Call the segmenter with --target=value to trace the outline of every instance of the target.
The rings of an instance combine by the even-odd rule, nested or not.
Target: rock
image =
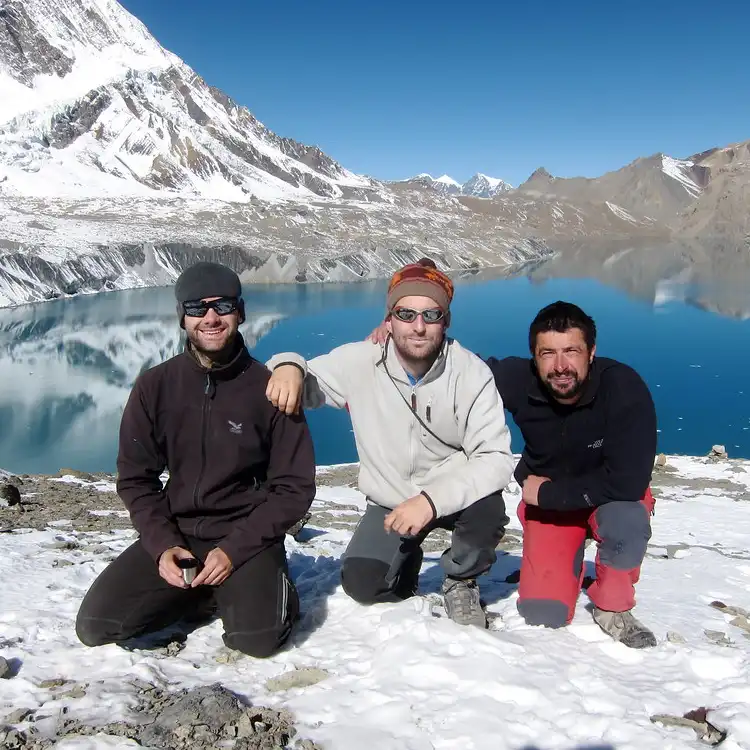
[[[78,479],[90,482],[95,482],[96,478],[92,474],[74,469],[68,468],[61,468],[58,473],[58,477],[71,476]]]
[[[229,665],[234,664],[244,658],[245,655],[242,652],[224,647],[218,650],[215,657],[215,661],[220,664],[225,664]]]
[[[5,501],[1,504],[6,504],[10,507],[21,504],[21,497],[20,492],[17,486],[8,482],[0,484],[0,500]]]
[[[176,640],[172,640],[164,649],[165,655],[169,657],[173,657],[180,653],[185,647],[186,643],[185,641]]]
[[[704,629],[704,634],[709,640],[717,645],[724,646],[731,646],[732,642],[723,631],[716,631]]]
[[[735,627],[737,627],[749,633],[750,633],[750,622],[747,617],[738,615],[731,620],[729,624]]]
[[[69,683],[69,680],[62,678],[53,678],[44,680],[38,683],[38,688],[48,689],[52,689],[60,687]]]
[[[686,639],[681,634],[675,631],[668,631],[666,635],[667,640],[672,643],[677,644],[686,644]]]
[[[289,671],[277,677],[272,678],[266,681],[265,686],[269,692],[276,692],[283,691],[295,688],[302,688],[314,685],[326,679],[330,674],[326,671],[321,669],[309,667],[305,667]]]
[[[0,656],[0,678],[9,679],[12,675],[12,671],[10,666],[4,658]]]
[[[666,714],[651,715],[650,720],[652,723],[661,724],[665,726],[684,727],[693,729],[700,740],[710,745],[718,745],[726,739],[727,735],[726,731],[721,730],[708,721],[707,716],[707,709],[701,708],[685,713],[682,717]]]
[[[655,462],[655,466],[661,468],[665,467],[667,463],[667,459],[665,454],[661,453],[656,458]]]
[[[26,720],[29,716],[33,715],[33,709],[20,708],[15,710],[3,718],[1,723],[9,725],[21,723]]]
[[[74,565],[72,561],[64,559],[55,559],[52,564],[53,567],[66,567]]]
[[[724,445],[717,444],[713,445],[710,451],[707,455],[711,461],[722,461],[728,459],[728,455]]]
[[[63,698],[78,699],[82,698],[86,696],[86,692],[87,684],[76,684],[70,689],[65,691],[58,694],[57,698]]]
[[[720,601],[712,601],[710,606],[721,611],[726,614],[733,616],[744,618],[750,620],[750,612],[742,608],[726,604]]]

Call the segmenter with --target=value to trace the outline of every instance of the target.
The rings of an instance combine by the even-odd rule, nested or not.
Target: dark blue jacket
[[[598,506],[611,501],[640,501],[649,485],[655,458],[657,433],[655,408],[648,388],[640,376],[630,367],[611,359],[595,357],[581,397],[575,405],[562,405],[552,398],[538,376],[532,360],[516,357],[487,360],[505,407],[510,412],[525,441],[522,457],[516,468],[515,477],[521,485],[528,475],[546,476],[552,481],[541,484],[538,496],[540,508],[566,511]]]

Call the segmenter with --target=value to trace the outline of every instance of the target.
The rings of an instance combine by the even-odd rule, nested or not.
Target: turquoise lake
[[[721,289],[704,289],[675,282],[636,294],[590,279],[543,278],[533,273],[501,278],[498,272],[457,279],[451,335],[482,356],[527,355],[527,328],[537,309],[559,298],[577,303],[595,318],[599,330],[598,353],[624,361],[637,369],[651,388],[659,419],[659,450],[667,453],[706,454],[714,443],[724,443],[731,457],[750,457],[750,322],[744,308],[744,284],[739,305],[735,288],[730,312],[715,312],[728,297]],[[115,471],[119,417],[133,381],[141,371],[177,353],[182,346],[171,289],[156,288],[86,296],[3,310],[0,325],[0,467],[19,473],[55,473],[65,466],[87,471]],[[310,357],[347,342],[363,338],[382,318],[386,282],[327,285],[251,286],[244,289],[249,320],[242,330],[255,357],[263,361],[273,353],[292,350]],[[325,409],[308,413],[319,464],[355,461],[356,456],[347,413]],[[513,426],[513,450],[518,453],[523,446]]]

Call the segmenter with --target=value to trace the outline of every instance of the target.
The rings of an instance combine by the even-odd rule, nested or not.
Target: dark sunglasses
[[[393,308],[392,315],[402,322],[411,323],[415,321],[420,314],[426,324],[433,324],[437,323],[443,319],[445,315],[444,311],[439,308],[428,309],[420,311],[409,308],[401,307]]]
[[[209,309],[212,309],[220,316],[228,315],[235,312],[239,309],[240,302],[237,298],[229,297],[224,297],[212,301],[192,300],[183,303],[183,309],[186,316],[193,317],[205,317]]]

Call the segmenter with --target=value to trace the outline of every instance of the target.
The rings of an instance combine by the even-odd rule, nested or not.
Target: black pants
[[[224,643],[229,647],[252,656],[263,658],[272,655],[289,637],[293,623],[299,613],[299,602],[296,590],[290,579],[283,544],[278,544],[266,549],[238,568],[220,586],[201,586],[194,589],[181,589],[170,585],[159,576],[158,567],[137,540],[105,569],[94,582],[84,598],[77,617],[76,631],[79,638],[87,647],[115,643],[159,630],[183,618],[189,618],[213,603],[224,624]],[[188,539],[191,552],[202,561],[216,543]]]
[[[471,579],[487,572],[496,560],[496,548],[503,535],[508,522],[502,493],[498,492],[481,499],[462,511],[435,520],[415,537],[402,537],[395,533],[386,532],[383,525],[385,517],[391,510],[374,504],[369,504],[343,556],[341,577],[344,590],[350,597],[363,604],[399,601],[413,595],[416,591],[423,555],[421,544],[429,533],[438,528],[452,531],[451,545],[441,556],[441,566],[448,578]]]

